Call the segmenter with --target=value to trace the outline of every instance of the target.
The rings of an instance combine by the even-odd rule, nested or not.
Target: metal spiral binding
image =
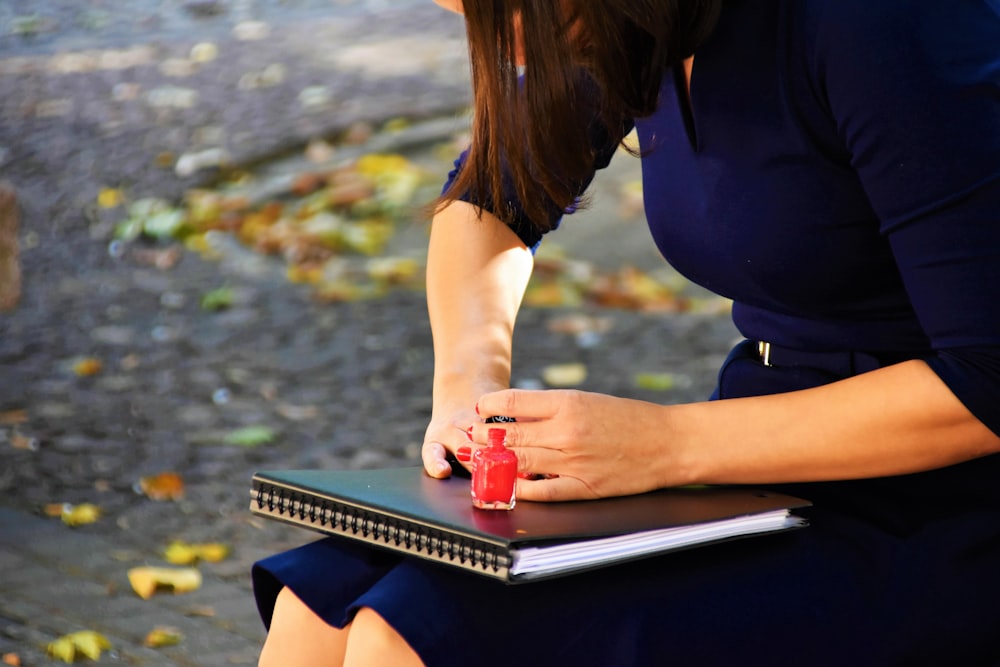
[[[495,550],[469,539],[459,537],[421,525],[412,525],[392,517],[385,517],[354,507],[323,498],[312,498],[299,492],[260,483],[251,498],[259,511],[287,517],[297,523],[331,529],[335,532],[348,533],[361,536],[367,541],[393,546],[407,552],[423,553],[441,560],[458,561],[464,565],[468,562],[471,566],[496,572],[506,566],[507,557]]]

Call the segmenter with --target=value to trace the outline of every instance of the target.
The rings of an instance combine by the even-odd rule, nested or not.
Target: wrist
[[[666,454],[656,459],[660,465],[659,478],[661,487],[674,487],[706,483],[708,474],[705,468],[707,447],[704,447],[704,432],[698,428],[700,403],[662,406],[659,445]]]

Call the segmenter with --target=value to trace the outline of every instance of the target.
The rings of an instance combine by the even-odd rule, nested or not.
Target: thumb
[[[452,472],[452,468],[447,459],[447,450],[444,445],[435,441],[425,443],[422,449],[422,460],[424,469],[428,475],[434,478],[441,479],[449,477]]]

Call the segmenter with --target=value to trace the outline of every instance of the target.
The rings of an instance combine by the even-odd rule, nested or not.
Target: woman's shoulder
[[[812,29],[821,46],[843,49],[847,48],[898,49],[917,44],[921,45],[932,53],[957,49],[970,44],[989,44],[996,53],[996,39],[1000,34],[1000,0],[953,0],[946,2],[935,0],[806,0],[800,2],[786,0],[791,5],[800,7],[808,29]]]

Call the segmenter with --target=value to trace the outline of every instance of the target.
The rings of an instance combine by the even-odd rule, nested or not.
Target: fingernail
[[[472,452],[471,447],[467,446],[463,446],[458,448],[455,453],[456,459],[462,462],[467,462],[471,460],[471,456]]]
[[[478,401],[475,405],[475,413],[478,415],[476,416],[480,415],[480,411],[478,405]]]
[[[471,425],[465,431],[465,433],[469,441],[473,441],[473,437],[472,432],[474,427],[475,426]]]

